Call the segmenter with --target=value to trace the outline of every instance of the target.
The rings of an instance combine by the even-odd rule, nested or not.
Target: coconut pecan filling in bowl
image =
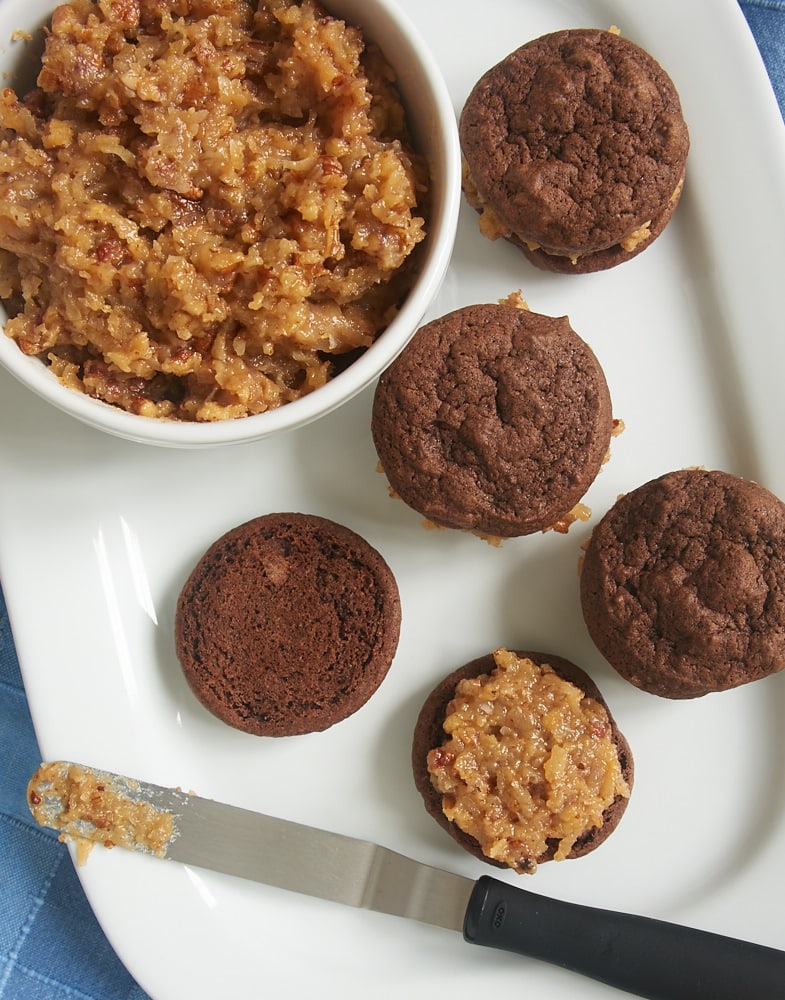
[[[434,193],[430,159],[416,149],[394,70],[383,51],[357,27],[332,15],[313,0],[259,0],[258,4],[220,0],[130,0],[122,2],[76,0],[53,11],[35,86],[22,97],[8,87],[0,100],[0,294],[9,317],[5,331],[25,356],[41,360],[63,385],[134,415],[184,422],[218,422],[265,413],[312,394],[363,355],[389,327],[428,263],[425,240],[430,231]]]

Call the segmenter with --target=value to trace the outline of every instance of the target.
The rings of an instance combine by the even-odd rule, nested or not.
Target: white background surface
[[[432,684],[460,663],[502,645],[551,650],[586,667],[601,688],[636,756],[636,784],[627,814],[609,842],[583,860],[545,865],[523,886],[552,896],[684,922],[783,948],[781,843],[785,830],[784,676],[692,702],[673,703],[640,693],[616,676],[587,640],[578,602],[577,561],[590,525],[508,542],[499,550],[459,533],[422,531],[419,516],[388,497],[369,436],[369,392],[313,428],[228,451],[171,452],[104,437],[61,416],[0,372],[0,571],[39,742],[45,757],[74,759],[383,843],[420,860],[476,877],[490,871],[459,850],[425,814],[410,778],[409,747],[416,712]],[[567,316],[603,362],[617,415],[627,426],[586,500],[598,519],[618,494],[670,469],[699,464],[750,476],[785,497],[785,463],[780,459],[785,351],[781,335],[780,283],[785,272],[785,143],[780,118],[756,49],[735,2],[659,0],[656,5],[572,0],[454,0],[447,6],[431,0],[402,3],[433,48],[458,110],[476,77],[519,43],[550,29],[614,24],[662,61],[681,93],[692,141],[685,194],[670,228],[646,253],[614,271],[575,278],[538,273],[510,246],[481,239],[473,212],[463,206],[454,261],[430,316],[520,289],[534,311]],[[404,623],[395,664],[379,691],[359,713],[325,733],[279,741],[258,739],[227,729],[201,709],[185,685],[173,652],[172,629],[176,595],[198,557],[219,534],[247,518],[271,510],[301,510],[332,517],[359,532],[380,550],[398,576]],[[95,851],[80,875],[111,942],[141,985],[157,999],[304,995],[335,986],[349,998],[523,990],[531,997],[605,997],[613,991],[553,968],[465,945],[458,935],[116,851]]]

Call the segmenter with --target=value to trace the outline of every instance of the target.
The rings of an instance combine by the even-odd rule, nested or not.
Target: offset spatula
[[[785,997],[785,952],[653,919],[553,900],[487,876],[474,880],[425,865],[374,844],[80,765],[57,762],[40,766],[27,788],[29,805],[38,823],[61,831],[64,837],[121,847],[349,905],[416,920],[461,932],[468,942],[543,960],[640,996],[662,1000],[765,1000]]]

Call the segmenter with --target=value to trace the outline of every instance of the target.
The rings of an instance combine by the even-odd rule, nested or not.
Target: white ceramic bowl
[[[363,355],[324,386],[302,398],[265,413],[238,419],[211,423],[175,422],[136,416],[63,386],[38,359],[25,356],[12,339],[0,334],[0,363],[30,390],[71,416],[108,433],[139,442],[180,448],[216,446],[246,442],[305,425],[330,412],[362,391],[390,364],[408,342],[439,289],[451,256],[456,233],[460,192],[460,156],[455,115],[445,83],[431,53],[405,15],[389,0],[329,0],[324,4],[335,15],[362,27],[366,37],[377,41],[396,71],[417,147],[427,155],[432,172],[432,207],[419,276],[395,319]],[[0,72],[9,86],[22,79],[29,88],[35,75],[29,46],[13,36],[22,29],[33,33],[52,16],[53,0],[4,0],[0,5]],[[0,324],[8,318],[0,307]]]

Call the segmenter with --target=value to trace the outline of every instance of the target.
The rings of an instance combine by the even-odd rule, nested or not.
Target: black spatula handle
[[[509,951],[549,962],[650,1000],[739,1000],[742,996],[764,1000],[781,1000],[785,995],[785,952],[778,950],[658,920],[554,900],[484,876],[478,880],[465,914],[464,938],[471,943]]]

